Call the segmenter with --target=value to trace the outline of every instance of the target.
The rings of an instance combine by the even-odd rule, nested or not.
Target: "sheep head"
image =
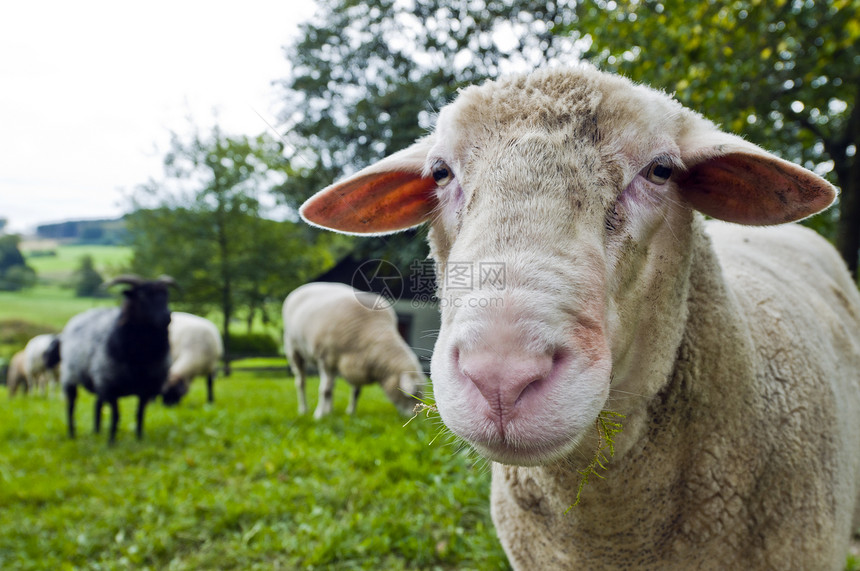
[[[168,305],[169,287],[178,287],[175,281],[169,276],[161,276],[155,280],[148,280],[136,275],[129,274],[119,276],[104,284],[105,288],[121,284],[130,285],[122,293],[124,297],[120,319],[120,324],[132,323],[149,325],[158,328],[166,328],[170,321],[170,311]]]
[[[162,388],[161,394],[163,402],[166,406],[172,406],[178,404],[189,391],[190,385],[192,379],[182,376],[178,376],[171,372],[167,381]]]
[[[695,209],[716,218],[744,224],[767,225],[797,220],[826,208],[836,198],[834,188],[818,176],[725,132],[664,94],[589,68],[541,71],[468,88],[440,112],[434,132],[411,146],[315,194],[300,210],[309,223],[348,233],[387,233],[430,221],[431,254],[436,261],[442,324],[430,366],[437,406],[445,424],[488,458],[505,463],[528,465],[550,462],[570,453],[607,405],[611,388],[654,395],[669,374],[684,327]]]
[[[423,387],[425,383],[425,377],[416,360],[417,369],[392,374],[385,378],[381,379],[380,383],[384,391],[401,415],[406,416],[412,416],[414,413],[414,406],[421,400],[423,392]]]

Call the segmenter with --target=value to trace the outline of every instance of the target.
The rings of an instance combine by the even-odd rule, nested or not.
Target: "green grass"
[[[62,245],[52,249],[56,252],[56,256],[37,256],[25,250],[24,253],[27,264],[35,270],[40,280],[57,281],[66,281],[79,266],[81,257],[88,255],[92,256],[96,269],[101,272],[108,272],[112,275],[117,273],[120,268],[131,260],[132,248],[123,246],[73,245]]]
[[[489,473],[485,463],[438,436],[438,420],[420,417],[406,425],[377,386],[364,390],[355,418],[344,415],[349,390],[341,382],[335,390],[335,413],[319,422],[297,415],[295,390],[286,375],[240,372],[216,382],[216,403],[206,405],[204,383],[198,379],[181,406],[169,410],[158,403],[148,406],[144,439],[138,443],[133,433],[135,398],[123,399],[117,443],[109,448],[105,434],[92,434],[92,396],[82,392],[77,406],[78,439],[66,439],[62,397],[0,397],[0,555],[0,569],[507,569],[507,564],[489,519]],[[313,407],[317,385],[311,381],[308,396]]]
[[[231,365],[234,369],[247,368],[276,368],[281,369],[286,375],[288,364],[285,357],[255,357],[253,358],[248,358],[232,361]]]

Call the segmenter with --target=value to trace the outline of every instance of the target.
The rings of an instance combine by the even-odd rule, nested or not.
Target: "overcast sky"
[[[162,174],[161,158],[168,147],[170,131],[189,132],[188,116],[203,129],[217,121],[226,133],[256,135],[268,128],[258,113],[273,125],[280,108],[272,81],[286,77],[289,67],[281,48],[296,35],[298,23],[313,16],[313,0],[220,2],[151,0],[147,2],[36,0],[4,3],[0,6],[0,218],[8,218],[10,231],[23,232],[38,224],[73,218],[113,217],[124,212],[123,192]]]

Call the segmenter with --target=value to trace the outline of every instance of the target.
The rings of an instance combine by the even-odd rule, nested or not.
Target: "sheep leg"
[[[328,370],[320,362],[319,367],[320,376],[319,399],[314,415],[317,420],[330,413],[332,409],[333,389],[335,377],[333,372]]]
[[[58,380],[54,372],[50,371],[46,372],[47,378],[47,384],[46,393],[49,398],[53,397],[55,385],[57,385]]]
[[[111,409],[111,421],[109,439],[110,444],[114,443],[116,435],[119,418],[119,413],[118,400],[115,398],[109,401]]]
[[[361,391],[361,387],[357,385],[354,385],[351,392],[350,400],[347,411],[349,415],[354,415],[356,411],[357,406],[357,402]]]
[[[306,380],[304,370],[300,374],[296,375],[295,382],[298,399],[298,410],[300,415],[303,415],[307,413],[307,403],[305,391],[305,384]]]
[[[307,404],[305,392],[306,376],[305,371],[304,362],[299,355],[295,354],[290,356],[290,367],[294,375],[298,401],[298,410],[300,415],[303,415],[307,413]]]
[[[138,440],[142,439],[143,432],[144,416],[145,409],[148,399],[143,396],[139,396],[137,411],[136,428],[136,435]]]
[[[67,413],[68,435],[71,439],[75,437],[74,411],[77,394],[77,385],[64,385],[64,391],[66,395],[67,403]]]
[[[102,412],[104,401],[101,397],[97,397],[95,401],[94,414],[94,431],[96,434],[100,433],[101,426]]]
[[[214,402],[214,394],[213,389],[214,373],[209,373],[207,377],[207,399],[209,403]]]

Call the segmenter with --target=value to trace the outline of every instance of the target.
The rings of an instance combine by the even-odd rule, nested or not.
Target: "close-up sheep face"
[[[444,423],[486,457],[505,464],[539,465],[567,456],[617,394],[651,394],[659,388],[640,386],[651,379],[665,379],[669,372],[648,370],[673,362],[685,315],[690,249],[676,246],[689,242],[694,209],[726,221],[765,226],[800,219],[827,207],[834,199],[834,189],[822,179],[718,128],[662,93],[592,69],[584,68],[516,76],[466,89],[439,113],[435,131],[407,148],[318,193],[303,206],[302,216],[311,223],[349,233],[388,233],[429,221],[431,254],[436,261],[442,324],[432,359],[431,377],[438,407]]]
[[[124,306],[128,313],[127,319],[144,320],[157,327],[166,327],[170,321],[170,312],[168,306],[169,293],[167,284],[159,282],[141,284],[125,290],[121,293],[125,297]]]

